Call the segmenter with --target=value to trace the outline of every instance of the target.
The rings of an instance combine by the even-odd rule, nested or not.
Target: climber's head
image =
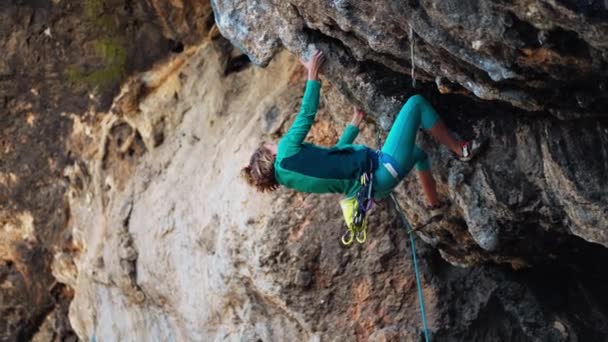
[[[275,172],[274,163],[276,158],[277,144],[262,142],[251,157],[249,165],[242,169],[241,173],[249,185],[256,187],[258,191],[264,192],[267,191],[272,191],[278,188],[279,185],[275,177]]]

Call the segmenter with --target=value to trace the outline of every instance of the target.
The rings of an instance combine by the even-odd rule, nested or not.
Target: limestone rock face
[[[129,74],[150,68],[154,62],[183,49],[183,44],[195,42],[206,36],[213,21],[209,3],[193,5],[179,1],[164,2],[152,8],[146,1],[93,0],[75,1],[33,1],[3,0],[0,18],[0,142],[0,340],[29,340],[39,329],[43,341],[74,338],[66,314],[72,294],[70,289],[57,282],[51,271],[52,256],[56,254],[68,270],[73,264],[67,256],[72,248],[70,231],[65,230],[71,214],[65,195],[69,185],[63,173],[65,167],[74,163],[74,154],[67,145],[67,137],[72,130],[73,116],[85,122],[96,121],[96,111],[107,111],[121,84]],[[172,27],[173,31],[165,30],[163,25]]]

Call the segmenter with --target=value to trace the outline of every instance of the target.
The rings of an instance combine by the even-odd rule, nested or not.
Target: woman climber
[[[372,182],[373,198],[378,199],[386,198],[411,169],[415,166],[432,218],[440,215],[447,207],[447,203],[438,199],[435,181],[431,173],[427,154],[415,144],[417,131],[421,127],[426,130],[440,143],[446,146],[463,161],[470,161],[478,152],[481,144],[476,140],[461,142],[451,136],[447,128],[428,101],[419,95],[411,96],[400,111],[381,150],[377,151],[363,145],[352,144],[359,132],[359,127],[365,114],[355,107],[353,118],[336,145],[330,148],[323,147],[303,142],[314,121],[318,106],[320,90],[319,71],[324,59],[323,53],[316,51],[308,61],[301,61],[308,72],[308,79],[300,111],[291,127],[281,139],[278,144],[262,143],[253,154],[248,165],[241,171],[247,182],[261,191],[273,191],[281,185],[303,192],[314,193],[342,193],[351,198],[356,196],[361,186],[361,175],[365,172],[373,172]]]

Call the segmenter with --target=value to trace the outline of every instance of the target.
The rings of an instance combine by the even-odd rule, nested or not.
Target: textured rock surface
[[[58,278],[76,290],[69,317],[79,337],[85,340],[157,340],[334,341],[419,341],[421,330],[408,241],[389,205],[378,207],[373,216],[369,244],[344,249],[338,241],[343,229],[336,196],[302,195],[284,189],[273,195],[259,195],[239,181],[236,161],[245,161],[261,137],[279,136],[293,118],[303,88],[303,74],[295,59],[281,52],[264,71],[253,67],[225,77],[221,72],[226,57],[215,44],[184,52],[183,57],[141,78],[165,80],[139,104],[136,112],[118,114],[118,106],[93,128],[84,152],[86,168],[73,170],[72,178],[90,177],[85,187],[71,193],[72,228],[80,252],[74,255],[78,272]],[[568,254],[573,267],[563,267],[558,263],[543,263],[541,273],[532,270],[517,272],[492,265],[463,269],[446,264],[433,249],[421,244],[424,291],[431,330],[437,341],[575,341],[579,339],[602,339],[608,326],[605,297],[600,288],[608,282],[601,270],[578,259],[591,256],[603,259],[607,254],[603,247],[587,248],[584,255]],[[349,116],[349,103],[326,81],[319,118],[309,139],[320,144],[333,144]],[[140,136],[143,142],[159,133],[147,132],[146,120],[163,120],[164,142],[138,157],[136,164],[113,143],[130,135]],[[362,141],[373,141],[375,128],[370,123],[362,133]],[[76,131],[71,140],[78,142],[82,135]],[[127,87],[116,103],[130,94]],[[568,286],[553,284],[570,278]],[[124,150],[136,147],[133,139]]]
[[[435,82],[440,91],[465,93],[487,100],[502,100],[528,111],[548,110],[557,116],[606,116],[606,69],[608,45],[605,37],[608,32],[608,8],[598,1],[535,1],[517,0],[493,2],[476,0],[422,1],[336,1],[212,0],[218,24],[224,35],[248,52],[255,62],[265,65],[282,46],[300,55],[309,53],[311,44],[331,51],[332,61],[326,70],[356,97],[380,114],[390,107],[390,95],[401,94],[403,89],[395,74],[409,74],[412,66],[410,44],[415,43],[414,63],[418,79],[428,85]]]
[[[238,170],[260,138],[275,139],[287,127],[301,97],[303,76],[295,58],[282,51],[283,46],[300,57],[316,46],[329,53],[319,122],[313,127],[312,141],[332,145],[348,117],[350,102],[359,103],[373,115],[360,140],[374,145],[376,125],[387,130],[403,99],[417,91],[427,96],[457,133],[466,138],[480,131],[491,139],[485,155],[474,164],[462,164],[422,134],[420,142],[431,156],[442,194],[454,203],[447,219],[419,234],[424,289],[431,331],[436,341],[604,341],[608,335],[608,280],[601,261],[607,259],[608,124],[606,120],[606,8],[601,1],[415,1],[370,3],[358,1],[214,1],[222,32],[268,70],[247,67],[247,58],[221,39],[195,47],[213,25],[208,2],[182,0],[50,2],[10,0],[0,13],[0,43],[6,53],[0,64],[0,102],[4,110],[0,123],[0,340],[33,339],[37,341],[76,339],[65,315],[71,298],[70,321],[80,340],[297,340],[420,341],[420,321],[407,241],[391,207],[385,203],[375,209],[368,245],[345,249],[337,243],[343,229],[335,196],[308,196],[283,190],[273,195],[254,194],[237,179]],[[410,176],[397,191],[414,225],[426,220],[415,178]],[[414,33],[417,88],[411,89],[410,24]],[[173,57],[143,74],[154,62],[171,53]]]

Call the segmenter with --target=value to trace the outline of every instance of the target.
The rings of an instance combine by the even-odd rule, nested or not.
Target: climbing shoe
[[[481,139],[477,138],[466,142],[461,143],[462,152],[462,156],[458,157],[462,161],[467,162],[471,160],[477,155],[479,154],[483,145],[483,141]]]
[[[434,223],[440,222],[442,220],[450,205],[450,202],[441,202],[435,206],[427,206],[427,210],[429,211],[429,218],[425,222],[418,226],[413,228],[410,232],[415,232],[423,229]]]

